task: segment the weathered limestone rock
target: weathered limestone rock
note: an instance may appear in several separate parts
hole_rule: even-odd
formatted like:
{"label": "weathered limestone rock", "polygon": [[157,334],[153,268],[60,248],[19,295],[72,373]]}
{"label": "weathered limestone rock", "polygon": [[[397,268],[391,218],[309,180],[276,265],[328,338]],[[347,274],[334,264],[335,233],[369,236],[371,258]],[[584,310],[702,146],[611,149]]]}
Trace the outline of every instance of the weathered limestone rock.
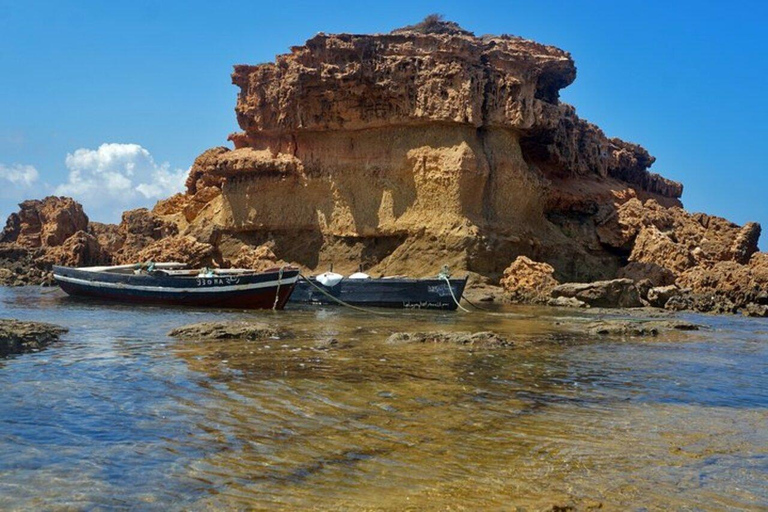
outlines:
{"label": "weathered limestone rock", "polygon": [[[187,184],[187,197],[160,206],[163,215],[182,215],[191,226],[218,226],[225,237],[235,236],[257,246],[271,240],[276,257],[315,270],[333,264],[340,272],[353,271],[362,263],[371,273],[433,275],[446,263],[454,270],[467,269],[497,281],[510,260],[523,253],[554,266],[557,278],[588,279],[613,277],[621,259],[601,248],[595,234],[597,213],[607,196],[609,211],[629,197],[657,198],[661,203],[677,204],[683,187],[646,171],[654,159],[641,146],[606,137],[598,128],[578,118],[573,107],[559,103],[559,90],[575,80],[575,66],[568,52],[512,36],[476,36],[449,22],[437,22],[378,35],[320,34],[270,64],[236,66],[232,80],[241,90],[235,112],[243,132],[231,135],[235,150],[219,147],[204,152],[193,164]],[[588,213],[584,223],[584,209],[547,211],[562,202],[549,200],[573,192]],[[222,256],[231,260],[239,249],[223,247]]]}
{"label": "weathered limestone rock", "polygon": [[654,287],[649,290],[647,294],[647,299],[651,306],[655,307],[664,308],[668,301],[673,297],[680,295],[680,289],[674,285],[670,285],[668,286]]}
{"label": "weathered limestone rock", "polygon": [[567,283],[559,285],[551,291],[553,298],[563,297],[568,298],[574,298],[593,307],[618,308],[638,307],[642,306],[639,293],[633,281],[628,279],[617,279],[606,281],[600,281],[589,283]]}
{"label": "weathered limestone rock", "polygon": [[549,298],[547,301],[547,305],[554,307],[584,308],[590,307],[587,303],[580,300],[574,297],[557,296],[559,297]]}
{"label": "weathered limestone rock", "polygon": [[205,322],[192,324],[174,329],[169,332],[169,336],[183,339],[196,340],[222,340],[229,339],[252,340],[265,340],[265,339],[286,337],[288,333],[268,325],[262,323],[239,321],[241,322]]}
{"label": "weathered limestone rock", "polygon": [[69,331],[65,328],[48,323],[32,322],[28,322],[10,319],[0,319],[0,356],[40,350],[49,344],[59,340],[60,335]]}
{"label": "weathered limestone rock", "polygon": [[673,330],[684,331],[692,331],[699,330],[699,326],[690,322],[679,320],[646,320],[642,321],[630,320],[604,320],[592,323],[586,326],[586,332],[593,335],[633,336],[656,336],[665,331]]}
{"label": "weathered limestone rock", "polygon": [[501,281],[501,285],[510,296],[512,302],[546,302],[549,298],[552,289],[559,284],[553,276],[555,270],[550,264],[536,262],[525,256],[518,256],[516,260],[504,271],[504,275]]}
{"label": "weathered limestone rock", "polygon": [[515,343],[493,332],[462,333],[442,332],[412,333],[406,332],[394,333],[387,338],[386,342],[390,344],[447,344],[469,346],[476,348],[487,348],[510,347],[515,346]]}
{"label": "weathered limestone rock", "polygon": [[236,256],[228,262],[228,266],[235,268],[241,268],[262,271],[283,265],[286,262],[279,262],[273,252],[270,246],[266,244],[255,248],[252,248],[244,245]]}
{"label": "weathered limestone rock", "polygon": [[216,263],[216,250],[212,245],[200,243],[192,237],[188,236],[173,236],[161,239],[144,248],[136,254],[133,261],[140,262],[152,261],[153,262],[175,262],[184,263],[193,268],[221,266]]}
{"label": "weathered limestone rock", "polygon": [[100,245],[98,239],[94,236],[84,231],[78,231],[67,239],[60,245],[55,247],[51,247],[46,253],[45,259],[52,264],[76,267],[95,265],[106,265],[110,264],[112,259],[110,254]]}
{"label": "weathered limestone rock", "polygon": [[20,203],[20,212],[10,215],[0,241],[5,243],[14,242],[21,246],[30,248],[59,246],[74,233],[87,230],[88,218],[83,211],[82,206],[71,198],[50,196],[42,200],[30,200]]}

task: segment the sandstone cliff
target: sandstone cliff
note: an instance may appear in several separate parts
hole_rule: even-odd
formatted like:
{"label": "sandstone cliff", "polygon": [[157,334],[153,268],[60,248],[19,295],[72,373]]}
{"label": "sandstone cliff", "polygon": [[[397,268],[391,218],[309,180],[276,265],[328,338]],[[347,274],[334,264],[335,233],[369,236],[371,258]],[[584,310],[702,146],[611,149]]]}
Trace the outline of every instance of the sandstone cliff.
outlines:
{"label": "sandstone cliff", "polygon": [[240,88],[236,109],[238,122],[243,131],[229,136],[236,149],[219,147],[206,151],[196,160],[187,183],[187,194],[159,204],[155,212],[176,220],[187,233],[217,244],[226,258],[249,246],[270,243],[276,257],[316,270],[333,265],[344,272],[362,265],[374,273],[435,274],[443,264],[495,280],[518,254],[552,264],[560,279],[587,280],[614,276],[629,256],[606,246],[597,234],[602,222],[614,215],[618,204],[632,198],[651,199],[665,206],[679,206],[682,186],[647,171],[654,160],[643,147],[605,136],[599,128],[578,118],[573,107],[558,102],[559,91],[575,79],[576,68],[568,52],[512,36],[475,36],[451,23],[440,23],[377,35],[320,34],[268,64],[235,66],[232,82]]}

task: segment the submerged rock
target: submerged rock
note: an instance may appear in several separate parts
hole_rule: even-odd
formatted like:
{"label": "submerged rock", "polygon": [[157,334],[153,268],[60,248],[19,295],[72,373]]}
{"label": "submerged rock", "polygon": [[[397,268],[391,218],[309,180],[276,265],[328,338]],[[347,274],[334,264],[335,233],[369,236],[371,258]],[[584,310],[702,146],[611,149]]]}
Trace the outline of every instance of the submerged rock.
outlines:
{"label": "submerged rock", "polygon": [[586,332],[593,335],[609,335],[632,336],[656,336],[665,331],[675,330],[682,331],[692,331],[699,330],[699,326],[689,322],[681,320],[650,320],[646,321],[628,320],[602,320],[586,325]]}
{"label": "submerged rock", "polygon": [[484,348],[512,347],[516,344],[500,335],[489,331],[472,333],[438,332],[415,333],[403,332],[394,333],[387,338],[386,342],[390,344],[414,344],[419,343],[463,345]]}
{"label": "submerged rock", "polygon": [[169,332],[169,336],[183,339],[204,340],[222,340],[227,339],[258,340],[287,337],[288,333],[266,324],[251,322],[241,321],[239,322],[205,322],[192,324],[174,329]]}
{"label": "submerged rock", "polygon": [[31,322],[8,319],[0,319],[0,356],[39,350],[51,343],[59,340],[60,335],[68,331],[67,329],[53,324],[36,322]]}

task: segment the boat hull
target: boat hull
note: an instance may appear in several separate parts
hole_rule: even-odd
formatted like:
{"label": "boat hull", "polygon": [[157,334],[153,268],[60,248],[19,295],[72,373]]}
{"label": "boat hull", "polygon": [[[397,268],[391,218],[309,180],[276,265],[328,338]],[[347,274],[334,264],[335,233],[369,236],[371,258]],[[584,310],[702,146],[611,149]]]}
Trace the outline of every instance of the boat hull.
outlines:
{"label": "boat hull", "polygon": [[54,267],[54,278],[62,289],[71,296],[84,297],[135,304],[161,304],[187,306],[247,309],[283,309],[291,294],[298,277],[298,269],[286,269],[280,276],[278,271],[234,276],[192,277],[175,277],[144,275],[129,275],[89,272],[85,270],[66,267]]}
{"label": "boat hull", "polygon": [[[451,295],[448,285],[443,279],[407,279],[401,278],[356,280],[345,278],[333,286],[326,286],[309,277],[311,284],[302,279],[298,281],[289,302],[328,305],[339,305],[336,301],[324,294],[312,285],[316,285],[335,298],[352,305],[364,307],[384,307],[388,308],[456,310],[457,306]],[[449,279],[454,295],[459,301],[463,293],[467,279]]]}

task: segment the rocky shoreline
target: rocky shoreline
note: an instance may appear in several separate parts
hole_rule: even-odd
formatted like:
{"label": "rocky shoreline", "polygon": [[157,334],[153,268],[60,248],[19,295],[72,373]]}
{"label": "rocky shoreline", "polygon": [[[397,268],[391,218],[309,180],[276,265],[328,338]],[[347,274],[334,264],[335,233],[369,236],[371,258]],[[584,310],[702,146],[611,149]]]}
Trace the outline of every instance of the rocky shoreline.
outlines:
{"label": "rocky shoreline", "polygon": [[343,274],[356,271],[361,264],[370,275],[434,276],[445,263],[457,274],[471,275],[470,299],[570,307],[648,307],[768,317],[768,254],[757,249],[762,227],[753,221],[740,226],[721,218],[682,209],[683,186],[649,171],[655,159],[642,146],[607,136],[559,100],[559,91],[576,79],[576,68],[569,52],[509,35],[477,37],[454,23],[433,20],[384,34],[320,34],[269,64],[235,66],[232,81],[240,89],[235,110],[242,131],[228,136],[235,148],[215,147],[201,153],[190,169],[185,192],[158,202],[152,210],[142,208],[125,212],[119,224],[93,223],[74,199],[58,196],[22,202],[0,234],[0,286],[51,284],[51,265],[79,266],[179,260],[193,266],[263,268],[289,262],[307,273],[323,272],[331,265]]}

